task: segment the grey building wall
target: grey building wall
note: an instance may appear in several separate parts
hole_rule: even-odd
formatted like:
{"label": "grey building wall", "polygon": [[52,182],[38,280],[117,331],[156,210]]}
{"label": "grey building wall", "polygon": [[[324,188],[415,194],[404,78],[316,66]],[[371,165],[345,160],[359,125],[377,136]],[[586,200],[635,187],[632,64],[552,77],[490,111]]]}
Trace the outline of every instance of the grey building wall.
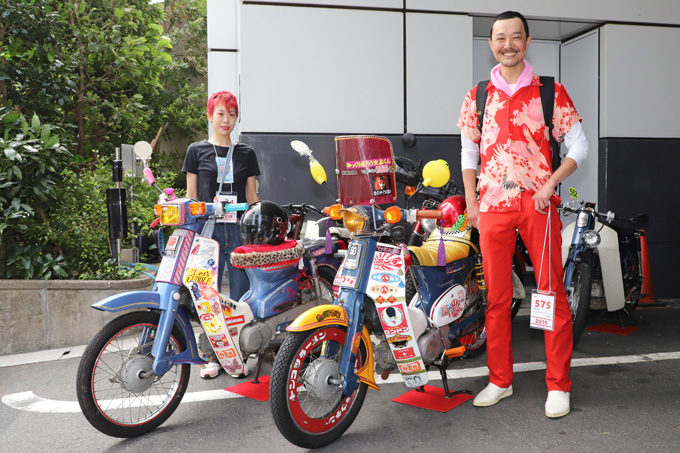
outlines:
{"label": "grey building wall", "polygon": [[[475,84],[473,38],[487,34],[490,17],[510,6],[498,0],[453,2],[446,0],[371,0],[270,2],[226,0],[209,0],[209,90],[229,89],[238,94],[241,106],[240,140],[255,146],[262,171],[260,196],[284,203],[305,201],[320,206],[329,204],[329,194],[310,179],[307,162],[294,154],[288,143],[293,139],[301,139],[310,145],[331,176],[334,168],[334,140],[336,135],[373,134],[390,137],[397,155],[403,152],[399,138],[405,132],[417,133],[423,158],[447,158],[455,175],[460,168],[458,156],[460,133],[455,124],[464,93]],[[680,297],[680,289],[672,283],[680,267],[680,241],[675,234],[680,215],[673,182],[680,140],[674,106],[679,104],[680,91],[674,89],[680,51],[675,44],[680,39],[680,3],[674,0],[638,2],[631,0],[575,0],[566,4],[525,0],[511,4],[531,20],[532,37],[562,43],[598,29],[599,79],[589,83],[596,84],[598,129],[590,151],[597,158],[596,183],[598,209],[628,215],[646,212],[651,215],[647,228],[655,295],[660,298]],[[561,78],[573,80],[579,65],[561,65]],[[567,85],[570,92],[580,87]]]}

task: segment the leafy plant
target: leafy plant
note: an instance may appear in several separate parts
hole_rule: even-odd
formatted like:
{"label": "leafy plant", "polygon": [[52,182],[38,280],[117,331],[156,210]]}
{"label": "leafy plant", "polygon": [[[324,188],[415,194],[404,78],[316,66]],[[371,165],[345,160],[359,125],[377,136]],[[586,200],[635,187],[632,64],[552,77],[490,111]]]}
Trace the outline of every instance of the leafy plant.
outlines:
{"label": "leafy plant", "polygon": [[0,108],[0,124],[3,129],[0,141],[3,157],[0,162],[0,274],[6,278],[49,278],[53,276],[65,276],[63,262],[57,249],[41,240],[40,232],[47,219],[56,209],[58,199],[56,189],[60,181],[60,172],[71,156],[60,141],[57,128],[41,122],[37,115],[33,115],[30,124],[25,117]]}

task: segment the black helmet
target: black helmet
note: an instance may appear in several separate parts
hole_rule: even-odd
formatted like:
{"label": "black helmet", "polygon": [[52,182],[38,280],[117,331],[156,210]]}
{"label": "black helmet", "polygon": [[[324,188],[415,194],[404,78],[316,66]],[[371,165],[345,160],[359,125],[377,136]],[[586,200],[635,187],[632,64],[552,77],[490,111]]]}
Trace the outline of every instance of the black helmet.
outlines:
{"label": "black helmet", "polygon": [[285,240],[288,229],[288,219],[284,210],[277,203],[270,201],[259,201],[251,205],[241,218],[240,223],[241,238],[243,244],[263,244],[276,245],[280,244]]}

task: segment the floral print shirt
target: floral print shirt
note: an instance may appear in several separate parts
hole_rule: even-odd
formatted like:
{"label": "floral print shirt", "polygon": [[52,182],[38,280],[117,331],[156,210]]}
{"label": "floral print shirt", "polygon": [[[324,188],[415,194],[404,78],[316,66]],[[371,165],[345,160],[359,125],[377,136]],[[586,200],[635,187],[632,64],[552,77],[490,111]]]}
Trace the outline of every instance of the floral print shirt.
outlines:
{"label": "floral print shirt", "polygon": [[[549,129],[545,124],[540,96],[540,77],[534,74],[530,85],[519,89],[511,96],[494,86],[492,81],[488,82],[486,110],[481,135],[478,126],[479,122],[476,105],[476,87],[469,91],[461,109],[458,125],[467,138],[480,145],[481,169],[479,184],[481,212],[500,212],[519,211],[521,190],[532,194],[546,182],[552,174]],[[553,115],[554,135],[558,143],[563,141],[566,134],[575,123],[581,120],[563,84],[555,83],[555,99]],[[557,205],[561,202],[556,193],[552,199]]]}

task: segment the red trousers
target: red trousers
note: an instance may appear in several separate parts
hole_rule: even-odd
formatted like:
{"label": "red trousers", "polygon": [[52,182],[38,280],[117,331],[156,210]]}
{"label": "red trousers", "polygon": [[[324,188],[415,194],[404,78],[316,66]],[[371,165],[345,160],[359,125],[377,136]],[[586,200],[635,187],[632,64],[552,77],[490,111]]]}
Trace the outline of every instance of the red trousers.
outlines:
{"label": "red trousers", "polygon": [[[502,388],[508,388],[513,382],[513,359],[511,339],[512,260],[516,244],[516,228],[530,254],[539,290],[556,292],[554,331],[545,331],[545,349],[547,365],[546,382],[548,391],[557,390],[568,392],[572,389],[569,376],[573,345],[572,319],[563,282],[563,268],[561,258],[561,221],[554,205],[550,206],[551,224],[543,253],[546,231],[547,215],[537,212],[530,194],[522,192],[520,212],[480,213],[479,223],[481,248],[483,259],[484,273],[488,290],[488,305],[486,313],[487,349],[487,360],[490,382]],[[543,263],[539,278],[542,255]]]}

